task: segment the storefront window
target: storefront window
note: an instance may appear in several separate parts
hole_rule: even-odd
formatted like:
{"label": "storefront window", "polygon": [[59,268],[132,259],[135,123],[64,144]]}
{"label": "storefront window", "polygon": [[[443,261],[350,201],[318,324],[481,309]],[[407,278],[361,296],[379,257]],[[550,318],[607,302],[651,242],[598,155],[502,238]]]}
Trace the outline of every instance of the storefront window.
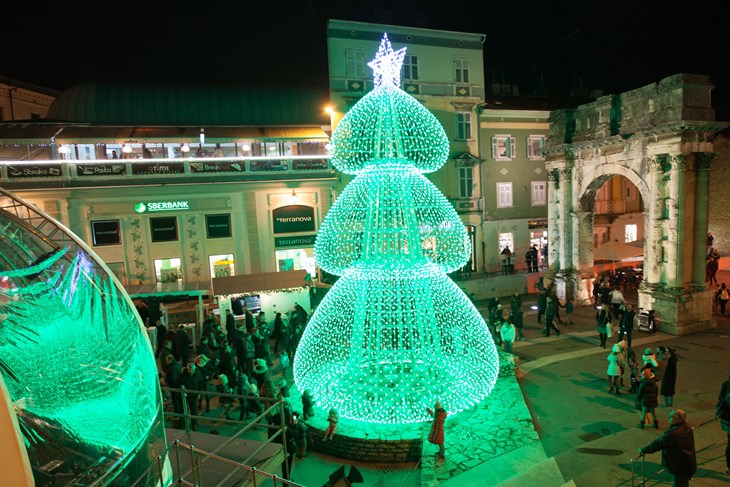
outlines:
{"label": "storefront window", "polygon": [[157,282],[166,283],[174,283],[182,280],[181,263],[181,258],[171,258],[169,259],[155,259],[154,263]]}
{"label": "storefront window", "polygon": [[211,277],[227,277],[235,275],[235,271],[234,258],[233,254],[222,254],[218,255],[213,255],[209,256],[210,273]]}
{"label": "storefront window", "polygon": [[499,253],[507,247],[509,247],[510,251],[514,252],[515,250],[512,233],[499,233]]}
{"label": "storefront window", "polygon": [[310,248],[306,249],[294,249],[276,250],[277,272],[283,272],[295,270],[306,269],[309,274],[314,278],[316,270],[315,261],[313,254],[313,249]]}

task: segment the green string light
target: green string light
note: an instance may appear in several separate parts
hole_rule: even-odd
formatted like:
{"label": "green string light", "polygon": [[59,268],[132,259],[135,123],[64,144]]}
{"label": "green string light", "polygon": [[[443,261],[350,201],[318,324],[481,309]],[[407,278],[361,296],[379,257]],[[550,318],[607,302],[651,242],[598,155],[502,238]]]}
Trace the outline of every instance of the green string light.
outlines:
{"label": "green string light", "polygon": [[323,270],[341,276],[314,313],[299,344],[294,362],[294,376],[299,390],[309,389],[322,408],[336,407],[341,417],[376,423],[410,423],[430,420],[425,408],[438,399],[449,413],[459,412],[486,398],[497,380],[499,362],[496,348],[483,318],[463,292],[445,274],[466,264],[472,249],[465,228],[452,206],[423,173],[435,171],[447,161],[449,141],[437,119],[420,103],[395,85],[404,49],[394,53],[385,36],[373,64],[377,86],[348,112],[332,135],[332,163],[343,172],[356,175],[331,208],[320,229],[315,245],[315,258]]}

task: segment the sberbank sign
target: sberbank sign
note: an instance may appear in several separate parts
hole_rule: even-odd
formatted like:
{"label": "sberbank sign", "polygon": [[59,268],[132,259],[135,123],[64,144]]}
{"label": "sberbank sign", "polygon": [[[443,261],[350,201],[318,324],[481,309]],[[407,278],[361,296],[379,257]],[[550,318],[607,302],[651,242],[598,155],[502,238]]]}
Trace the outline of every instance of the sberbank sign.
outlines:
{"label": "sberbank sign", "polygon": [[135,204],[134,211],[138,213],[183,210],[190,210],[189,201],[163,201],[161,202],[142,202]]}

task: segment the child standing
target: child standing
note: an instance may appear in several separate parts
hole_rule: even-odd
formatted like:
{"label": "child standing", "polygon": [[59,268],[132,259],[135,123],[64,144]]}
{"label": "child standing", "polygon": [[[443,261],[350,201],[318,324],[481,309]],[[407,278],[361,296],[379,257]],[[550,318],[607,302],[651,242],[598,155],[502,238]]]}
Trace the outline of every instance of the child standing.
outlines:
{"label": "child standing", "polygon": [[332,440],[337,431],[339,418],[337,411],[333,407],[329,411],[327,420],[329,424],[328,428],[325,431],[323,441]]}
{"label": "child standing", "polygon": [[511,354],[516,335],[516,331],[514,325],[509,321],[505,321],[500,329],[500,335],[503,346],[504,351]]}

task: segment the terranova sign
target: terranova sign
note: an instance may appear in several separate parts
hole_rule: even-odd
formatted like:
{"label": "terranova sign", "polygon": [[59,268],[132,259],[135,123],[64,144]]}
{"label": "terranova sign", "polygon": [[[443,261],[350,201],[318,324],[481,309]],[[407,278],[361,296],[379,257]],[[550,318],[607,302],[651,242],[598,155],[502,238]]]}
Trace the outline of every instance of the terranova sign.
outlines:
{"label": "terranova sign", "polygon": [[184,210],[190,210],[189,201],[184,200],[182,201],[173,201],[151,202],[141,202],[134,205],[134,211],[139,213],[167,211]]}

